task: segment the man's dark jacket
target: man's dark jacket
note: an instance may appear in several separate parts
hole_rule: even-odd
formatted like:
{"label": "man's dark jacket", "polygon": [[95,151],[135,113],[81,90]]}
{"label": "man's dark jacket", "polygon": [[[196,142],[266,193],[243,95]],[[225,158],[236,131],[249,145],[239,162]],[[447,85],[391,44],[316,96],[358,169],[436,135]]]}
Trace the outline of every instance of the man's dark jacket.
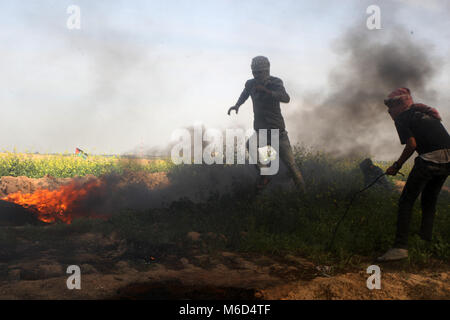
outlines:
{"label": "man's dark jacket", "polygon": [[259,90],[255,90],[255,87],[258,83],[256,79],[250,79],[245,83],[245,87],[238,100],[236,105],[240,106],[251,96],[253,104],[254,118],[254,130],[263,129],[276,129],[285,130],[285,124],[281,113],[280,102],[288,103],[291,99],[285,90],[282,80],[276,77],[271,76],[265,81],[264,85],[268,90],[272,91],[272,94],[267,93]]}

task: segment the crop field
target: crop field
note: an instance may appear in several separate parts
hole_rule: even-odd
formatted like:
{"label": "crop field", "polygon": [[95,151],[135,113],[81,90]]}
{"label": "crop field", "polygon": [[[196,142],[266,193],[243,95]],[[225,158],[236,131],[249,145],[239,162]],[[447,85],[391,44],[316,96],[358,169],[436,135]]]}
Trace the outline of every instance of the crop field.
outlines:
{"label": "crop field", "polygon": [[163,159],[136,159],[124,158],[116,156],[107,156],[95,155],[85,158],[71,154],[43,155],[7,152],[5,153],[0,153],[0,176],[24,176],[32,178],[40,178],[47,175],[57,178],[68,178],[89,175],[99,176],[110,173],[116,173],[120,174],[127,170],[148,172],[150,173],[168,171],[173,165],[171,161]]}

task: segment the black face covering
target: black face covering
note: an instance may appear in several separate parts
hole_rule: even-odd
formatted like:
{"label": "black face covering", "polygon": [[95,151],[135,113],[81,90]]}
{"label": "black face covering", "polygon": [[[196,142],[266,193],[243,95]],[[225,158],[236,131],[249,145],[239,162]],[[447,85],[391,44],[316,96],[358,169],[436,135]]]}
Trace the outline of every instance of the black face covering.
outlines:
{"label": "black face covering", "polygon": [[270,71],[268,70],[257,70],[259,71],[254,71],[252,72],[255,79],[258,83],[265,84],[265,82],[269,79],[270,75]]}

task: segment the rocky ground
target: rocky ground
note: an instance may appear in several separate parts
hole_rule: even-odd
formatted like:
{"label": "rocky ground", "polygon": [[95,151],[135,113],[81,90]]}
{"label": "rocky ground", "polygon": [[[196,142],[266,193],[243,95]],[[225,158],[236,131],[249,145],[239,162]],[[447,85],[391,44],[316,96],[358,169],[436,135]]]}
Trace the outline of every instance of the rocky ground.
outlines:
{"label": "rocky ground", "polygon": [[[61,240],[64,244],[57,244],[52,248],[37,242],[32,242],[18,239],[13,252],[2,248],[0,268],[0,299],[296,299],[450,299],[450,267],[442,265],[429,270],[403,271],[403,264],[381,265],[381,290],[369,290],[365,284],[369,276],[366,272],[369,262],[346,272],[336,273],[333,266],[316,265],[298,256],[270,256],[218,251],[209,253],[201,252],[202,243],[212,236],[192,232],[186,235],[186,241],[192,244],[192,249],[181,253],[175,248],[166,248],[167,252],[141,257],[130,250],[126,242],[113,234],[109,236],[92,233],[87,233]],[[81,272],[81,290],[68,290],[66,283],[69,276],[66,272],[68,265],[79,265]]]}

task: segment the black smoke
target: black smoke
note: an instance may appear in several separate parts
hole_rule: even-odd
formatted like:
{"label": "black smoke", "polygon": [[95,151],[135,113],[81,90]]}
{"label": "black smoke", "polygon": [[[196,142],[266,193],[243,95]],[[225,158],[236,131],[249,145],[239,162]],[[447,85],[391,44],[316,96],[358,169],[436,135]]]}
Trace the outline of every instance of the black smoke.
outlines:
{"label": "black smoke", "polygon": [[323,96],[315,94],[307,97],[299,109],[303,110],[290,119],[293,124],[295,135],[301,141],[337,155],[362,154],[389,157],[395,157],[399,151],[398,139],[395,135],[395,128],[382,101],[390,92],[399,87],[410,87],[414,101],[432,105],[436,100],[436,93],[428,86],[438,72],[439,58],[435,57],[431,46],[414,38],[411,33],[400,27],[391,28],[387,30],[369,30],[361,26],[349,30],[334,44],[334,50],[338,58],[336,62],[337,66],[329,75],[328,92]]}

